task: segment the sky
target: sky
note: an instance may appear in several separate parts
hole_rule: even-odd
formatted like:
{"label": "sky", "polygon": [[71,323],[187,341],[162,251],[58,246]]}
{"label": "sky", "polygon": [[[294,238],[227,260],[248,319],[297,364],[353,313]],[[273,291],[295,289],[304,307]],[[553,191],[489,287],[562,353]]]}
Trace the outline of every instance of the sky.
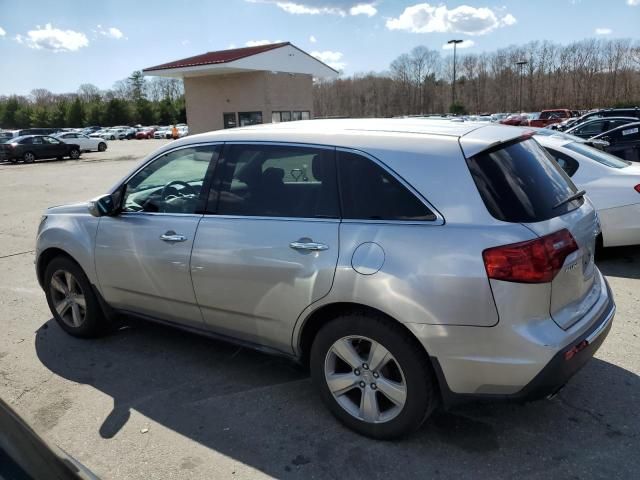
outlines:
{"label": "sky", "polygon": [[448,39],[462,39],[465,52],[482,52],[536,40],[550,40],[564,44],[588,38],[629,38],[640,41],[640,0],[517,0],[479,1],[321,0],[163,0],[141,1],[105,0],[94,4],[86,1],[56,0],[55,4],[42,0],[0,0],[0,57],[2,64],[0,95],[27,94],[34,88],[45,88],[56,93],[74,92],[81,83],[92,83],[103,89],[110,88],[114,82],[130,75],[132,71],[205,52],[278,41],[288,41],[342,71],[343,75],[386,70],[395,58],[420,44],[450,54],[445,48]]}

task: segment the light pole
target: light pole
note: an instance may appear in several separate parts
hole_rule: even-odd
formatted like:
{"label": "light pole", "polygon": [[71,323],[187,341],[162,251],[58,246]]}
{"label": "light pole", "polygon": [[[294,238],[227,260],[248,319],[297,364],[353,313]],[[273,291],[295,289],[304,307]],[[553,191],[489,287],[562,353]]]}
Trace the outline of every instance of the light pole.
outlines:
{"label": "light pole", "polygon": [[452,107],[456,108],[455,107],[455,93],[456,71],[456,50],[457,44],[461,43],[464,41],[462,40],[457,39],[453,39],[446,42],[449,44],[453,44],[453,48],[454,52],[453,57],[453,70],[452,93]]}
{"label": "light pole", "polygon": [[522,60],[515,63],[519,66],[520,74],[520,79],[519,100],[519,113],[522,113],[522,109],[523,79],[523,70],[524,66],[528,64],[528,61],[524,60]]}

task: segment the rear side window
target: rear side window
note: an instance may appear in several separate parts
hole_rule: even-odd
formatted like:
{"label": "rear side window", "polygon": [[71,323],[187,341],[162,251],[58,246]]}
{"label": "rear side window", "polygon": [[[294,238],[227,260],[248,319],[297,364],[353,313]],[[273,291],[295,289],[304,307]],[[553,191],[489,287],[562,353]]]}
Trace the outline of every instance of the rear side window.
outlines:
{"label": "rear side window", "polygon": [[436,219],[435,214],[411,192],[390,174],[370,159],[354,153],[337,151],[337,159],[343,218],[348,219],[381,220],[406,220],[431,221]]}
{"label": "rear side window", "polygon": [[567,174],[570,178],[575,174],[579,167],[579,163],[574,159],[567,155],[556,150],[550,148],[546,148],[547,151]]}
{"label": "rear side window", "polygon": [[505,144],[467,159],[467,164],[486,207],[493,217],[506,222],[527,223],[542,221],[559,216],[582,205],[584,201],[582,198],[555,206],[578,191],[567,175],[534,140],[528,139]]}

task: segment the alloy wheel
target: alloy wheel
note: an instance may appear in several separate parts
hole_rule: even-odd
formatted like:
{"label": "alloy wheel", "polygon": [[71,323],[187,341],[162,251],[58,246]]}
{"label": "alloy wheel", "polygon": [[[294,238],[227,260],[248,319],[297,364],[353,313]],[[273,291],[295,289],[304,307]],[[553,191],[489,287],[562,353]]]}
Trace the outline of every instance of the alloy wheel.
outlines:
{"label": "alloy wheel", "polygon": [[57,313],[64,323],[71,327],[76,328],[81,326],[84,322],[86,315],[86,300],[83,292],[77,280],[70,272],[63,270],[57,270],[53,275],[50,282],[50,291],[52,302]]}
{"label": "alloy wheel", "polygon": [[325,378],[329,390],[338,404],[353,417],[368,423],[382,423],[390,421],[401,412],[406,402],[407,390],[405,376],[397,360],[383,345],[367,337],[354,335],[341,338],[332,345],[325,358],[324,367]]}
{"label": "alloy wheel", "polygon": [[35,158],[35,156],[33,153],[29,152],[28,152],[24,155],[24,159],[25,163],[30,163],[34,162]]}

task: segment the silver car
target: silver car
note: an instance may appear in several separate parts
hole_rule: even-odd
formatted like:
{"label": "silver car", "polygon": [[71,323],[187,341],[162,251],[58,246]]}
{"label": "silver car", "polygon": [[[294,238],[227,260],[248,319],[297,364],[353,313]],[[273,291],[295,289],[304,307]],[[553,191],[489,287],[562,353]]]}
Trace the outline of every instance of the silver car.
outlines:
{"label": "silver car", "polygon": [[536,399],[555,393],[595,353],[610,329],[615,307],[609,287],[594,263],[594,244],[600,228],[594,207],[534,139],[517,128],[416,119],[307,121],[248,127],[191,136],[166,145],[148,157],[107,194],[87,203],[50,208],[43,216],[37,236],[37,275],[55,319],[71,336],[92,337],[110,330],[121,313],[161,322],[296,359],[306,365],[324,403],[339,420],[359,433],[378,438],[394,438],[418,428],[435,407],[478,398]]}

